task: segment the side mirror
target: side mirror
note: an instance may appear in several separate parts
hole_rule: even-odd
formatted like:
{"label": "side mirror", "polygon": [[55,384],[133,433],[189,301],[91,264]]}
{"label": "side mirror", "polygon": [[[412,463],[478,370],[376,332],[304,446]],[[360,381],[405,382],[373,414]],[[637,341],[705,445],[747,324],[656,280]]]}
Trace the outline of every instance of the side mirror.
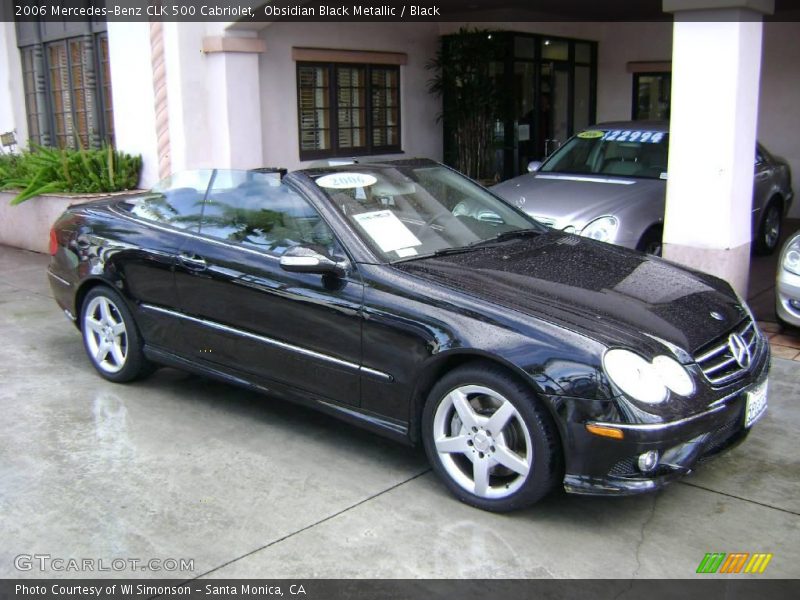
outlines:
{"label": "side mirror", "polygon": [[527,167],[528,172],[529,172],[533,173],[538,171],[542,164],[542,162],[540,161],[530,161]]}
{"label": "side mirror", "polygon": [[279,263],[281,268],[289,272],[313,273],[322,275],[331,274],[340,277],[346,277],[349,271],[349,262],[345,259],[337,261],[310,248],[302,246],[295,246],[287,250],[280,258]]}
{"label": "side mirror", "polygon": [[501,225],[505,223],[501,216],[496,213],[492,211],[487,210],[483,210],[478,212],[477,217],[476,217],[478,221],[489,223],[495,225]]}

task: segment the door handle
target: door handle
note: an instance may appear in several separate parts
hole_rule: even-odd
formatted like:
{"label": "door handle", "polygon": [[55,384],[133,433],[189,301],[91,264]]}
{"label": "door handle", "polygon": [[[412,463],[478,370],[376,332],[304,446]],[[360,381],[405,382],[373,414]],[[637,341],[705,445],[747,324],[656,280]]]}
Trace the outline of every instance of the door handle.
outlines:
{"label": "door handle", "polygon": [[181,253],[178,258],[181,263],[187,268],[191,270],[197,271],[201,271],[207,269],[207,262],[203,258],[196,255],[190,255],[183,253]]}

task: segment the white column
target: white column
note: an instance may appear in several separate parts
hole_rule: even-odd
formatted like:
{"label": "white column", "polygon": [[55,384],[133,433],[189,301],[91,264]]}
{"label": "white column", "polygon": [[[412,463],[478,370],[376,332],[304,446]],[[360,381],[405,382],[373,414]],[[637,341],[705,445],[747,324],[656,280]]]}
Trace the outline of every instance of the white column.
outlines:
{"label": "white column", "polygon": [[28,137],[27,118],[21,64],[21,59],[17,44],[15,24],[7,9],[7,21],[0,22],[0,133],[16,131],[17,150],[27,147]]}
{"label": "white column", "polygon": [[157,138],[152,78],[150,32],[150,24],[146,22],[126,22],[108,21],[108,32],[115,141],[116,146],[119,150],[135,155],[142,154],[143,163],[139,186],[147,189],[159,180]]}
{"label": "white column", "polygon": [[242,169],[264,167],[263,161],[259,58],[259,54],[264,51],[264,42],[253,33],[253,37],[208,36],[202,41],[208,68],[209,88],[209,111],[214,117],[210,122],[210,134],[213,141],[213,155],[216,162],[215,166]]}
{"label": "white column", "polygon": [[664,240],[664,258],[722,277],[744,296],[747,290],[750,255],[752,200],[762,39],[761,13],[772,12],[773,0],[663,0],[664,12],[674,12],[670,141]]}

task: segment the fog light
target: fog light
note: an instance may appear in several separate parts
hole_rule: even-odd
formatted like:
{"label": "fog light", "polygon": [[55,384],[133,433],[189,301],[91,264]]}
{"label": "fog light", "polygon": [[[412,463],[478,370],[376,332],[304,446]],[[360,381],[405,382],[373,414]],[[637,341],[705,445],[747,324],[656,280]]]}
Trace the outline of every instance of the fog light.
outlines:
{"label": "fog light", "polygon": [[658,464],[659,456],[659,452],[655,450],[651,450],[640,455],[638,459],[638,467],[641,472],[647,473],[653,471]]}
{"label": "fog light", "polygon": [[794,299],[790,299],[789,301],[789,305],[794,309],[798,311],[800,311],[800,301]]}

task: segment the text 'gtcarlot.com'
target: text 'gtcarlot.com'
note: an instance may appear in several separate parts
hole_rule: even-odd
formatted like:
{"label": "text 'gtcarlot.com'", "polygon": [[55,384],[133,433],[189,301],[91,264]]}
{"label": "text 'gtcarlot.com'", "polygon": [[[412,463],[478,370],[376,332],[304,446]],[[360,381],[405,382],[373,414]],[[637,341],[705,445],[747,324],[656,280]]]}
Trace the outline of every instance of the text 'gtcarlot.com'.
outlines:
{"label": "text 'gtcarlot.com'", "polygon": [[124,571],[181,572],[194,572],[194,559],[156,558],[147,559],[131,558],[115,558],[111,559],[95,558],[73,558],[54,557],[49,554],[20,554],[15,557],[14,562],[15,569],[22,571],[29,571],[33,570],[59,572],[120,572]]}

